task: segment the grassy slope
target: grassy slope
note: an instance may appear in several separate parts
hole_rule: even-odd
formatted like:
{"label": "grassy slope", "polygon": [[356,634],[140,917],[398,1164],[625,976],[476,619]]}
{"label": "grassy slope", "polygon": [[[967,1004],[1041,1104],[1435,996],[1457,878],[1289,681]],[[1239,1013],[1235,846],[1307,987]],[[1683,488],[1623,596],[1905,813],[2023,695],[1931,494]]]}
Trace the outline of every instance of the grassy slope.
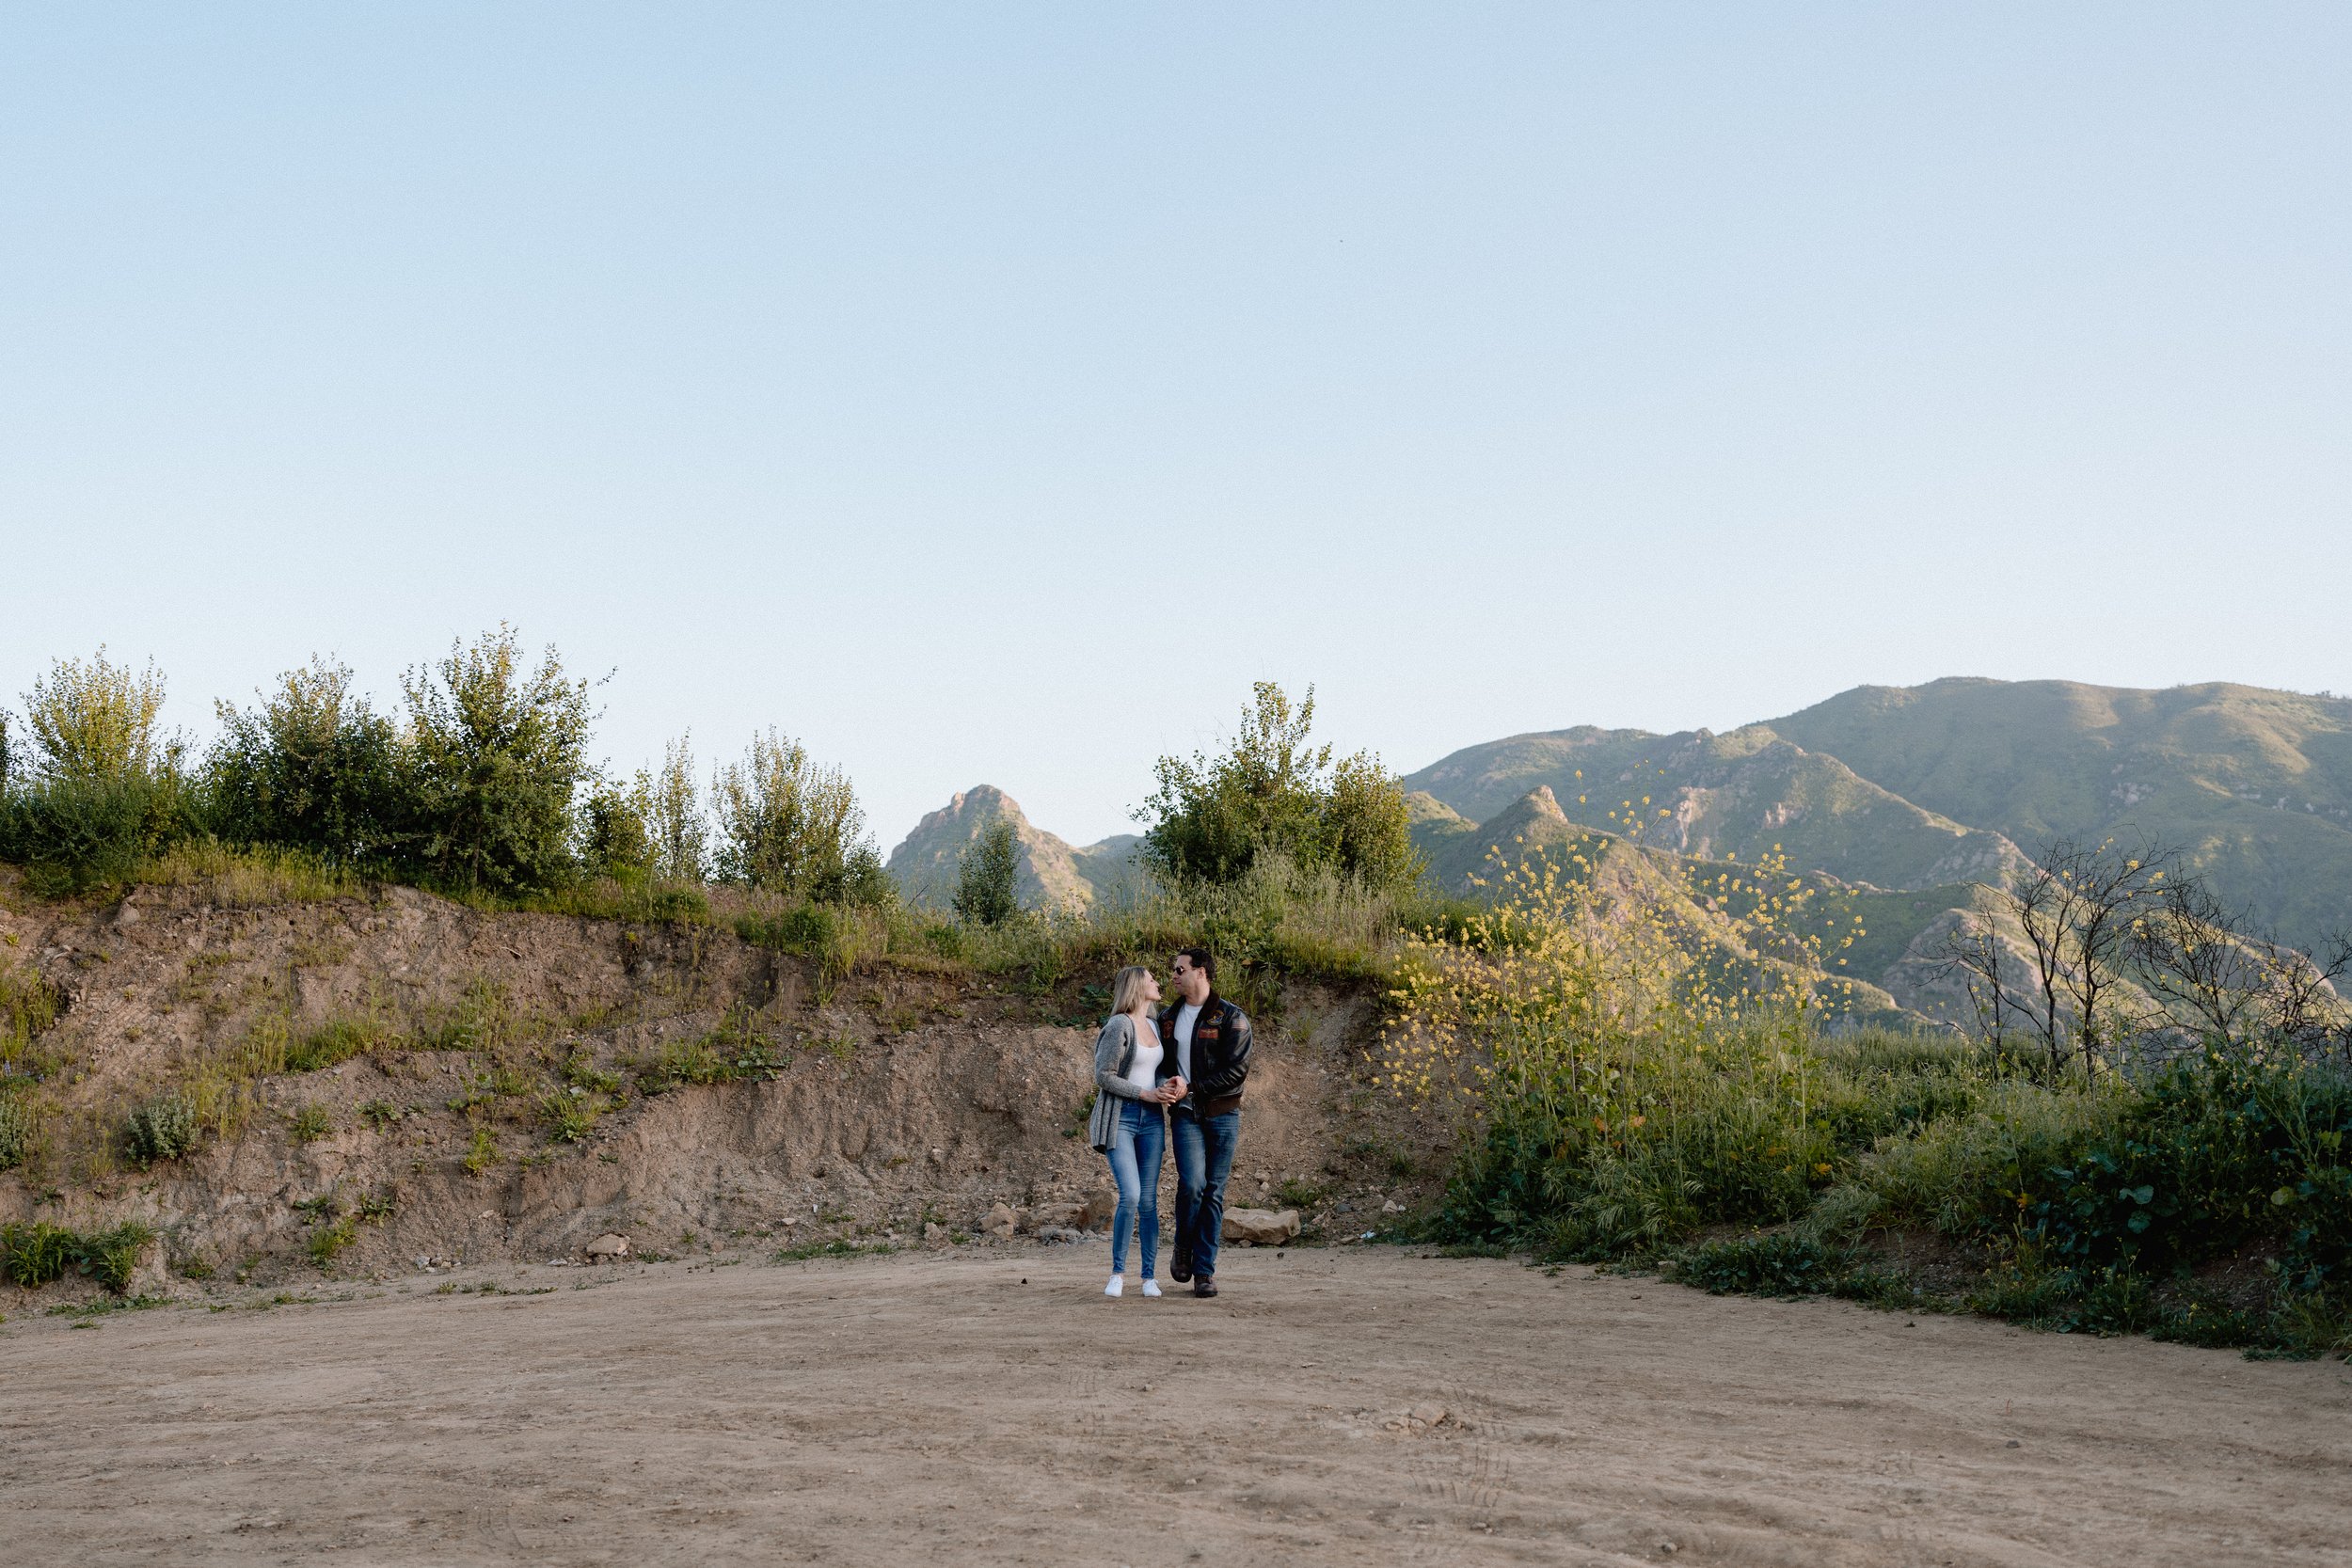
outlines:
{"label": "grassy slope", "polygon": [[1915,689],[1861,688],[1772,723],[1771,728],[1806,747],[1833,753],[1885,787],[1947,816],[1999,830],[2029,849],[2051,836],[2146,835],[2185,848],[2220,892],[2299,944],[2310,945],[2334,926],[2352,924],[2352,701],[2218,684],[2147,691],[2067,683],[1947,679]]}

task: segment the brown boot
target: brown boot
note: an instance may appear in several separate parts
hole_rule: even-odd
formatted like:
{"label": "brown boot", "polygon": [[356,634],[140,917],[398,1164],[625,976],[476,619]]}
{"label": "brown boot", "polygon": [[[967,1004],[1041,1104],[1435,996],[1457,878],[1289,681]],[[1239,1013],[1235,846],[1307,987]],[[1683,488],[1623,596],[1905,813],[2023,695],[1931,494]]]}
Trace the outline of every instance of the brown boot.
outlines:
{"label": "brown boot", "polygon": [[1211,1298],[1219,1294],[1213,1277],[1203,1275],[1193,1280],[1193,1295],[1198,1298]]}

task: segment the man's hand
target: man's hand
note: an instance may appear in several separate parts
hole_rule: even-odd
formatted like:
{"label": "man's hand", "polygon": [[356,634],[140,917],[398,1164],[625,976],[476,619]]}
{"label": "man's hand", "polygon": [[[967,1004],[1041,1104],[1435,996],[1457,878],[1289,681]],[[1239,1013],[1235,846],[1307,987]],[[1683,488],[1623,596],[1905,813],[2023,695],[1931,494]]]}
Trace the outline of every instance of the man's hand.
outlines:
{"label": "man's hand", "polygon": [[1184,1077],[1178,1076],[1168,1080],[1153,1092],[1158,1100],[1163,1103],[1172,1104],[1181,1101],[1189,1088]]}

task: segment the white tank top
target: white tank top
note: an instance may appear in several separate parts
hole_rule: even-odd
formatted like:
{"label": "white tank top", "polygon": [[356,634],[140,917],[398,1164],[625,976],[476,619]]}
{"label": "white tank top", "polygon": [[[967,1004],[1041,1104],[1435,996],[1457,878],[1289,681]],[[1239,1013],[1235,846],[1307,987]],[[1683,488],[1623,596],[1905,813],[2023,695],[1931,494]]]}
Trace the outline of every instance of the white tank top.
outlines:
{"label": "white tank top", "polygon": [[1164,1056],[1164,1048],[1160,1041],[1157,1030],[1147,1022],[1137,1032],[1137,1037],[1126,1075],[1126,1081],[1137,1088],[1148,1090],[1154,1086],[1157,1069]]}

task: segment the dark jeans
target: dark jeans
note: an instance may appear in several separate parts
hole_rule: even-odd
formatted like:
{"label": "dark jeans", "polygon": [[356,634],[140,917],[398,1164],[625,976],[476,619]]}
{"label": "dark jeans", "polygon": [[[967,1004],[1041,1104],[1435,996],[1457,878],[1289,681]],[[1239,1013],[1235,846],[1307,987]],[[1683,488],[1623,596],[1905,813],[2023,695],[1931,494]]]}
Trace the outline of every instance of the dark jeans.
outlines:
{"label": "dark jeans", "polygon": [[1235,1156],[1241,1121],[1240,1110],[1203,1117],[1181,1107],[1170,1116],[1178,1180],[1176,1202],[1176,1242],[1190,1252],[1192,1271],[1197,1277],[1214,1277],[1221,1232],[1225,1191]]}
{"label": "dark jeans", "polygon": [[1105,1151],[1119,1195],[1113,1218],[1111,1273],[1124,1274],[1131,1224],[1136,1228],[1143,1279],[1154,1277],[1158,1232],[1157,1200],[1164,1145],[1164,1114],[1158,1105],[1121,1099],[1112,1146]]}

